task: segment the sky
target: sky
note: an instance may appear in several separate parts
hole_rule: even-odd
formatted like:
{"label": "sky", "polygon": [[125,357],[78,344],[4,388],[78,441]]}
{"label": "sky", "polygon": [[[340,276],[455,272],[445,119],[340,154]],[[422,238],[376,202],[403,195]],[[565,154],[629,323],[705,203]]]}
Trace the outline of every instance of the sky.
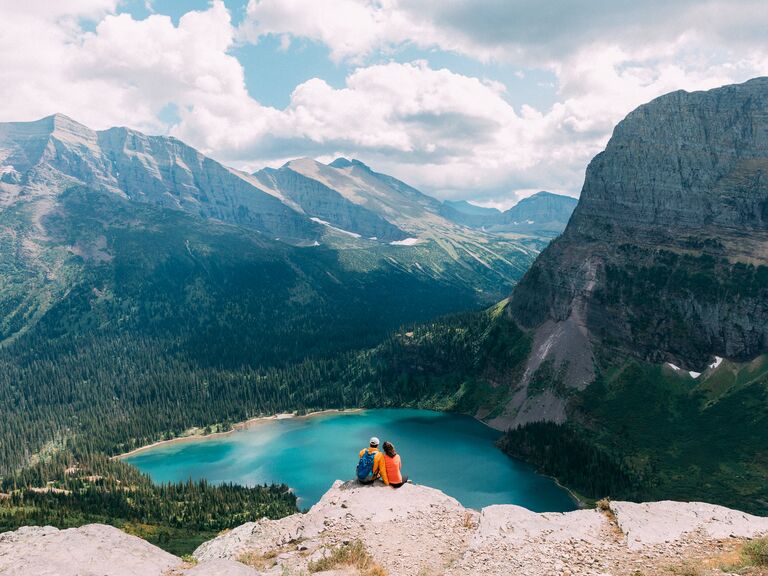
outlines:
{"label": "sky", "polygon": [[338,156],[358,159],[442,199],[466,199],[480,205],[505,208],[535,191],[544,190],[578,196],[588,161],[605,146],[616,123],[637,106],[673,90],[703,90],[768,74],[768,9],[762,0],[352,0],[0,0],[0,121],[33,120],[59,111],[95,129],[124,125],[149,133],[175,136],[225,164],[252,171],[303,156],[327,162]]}

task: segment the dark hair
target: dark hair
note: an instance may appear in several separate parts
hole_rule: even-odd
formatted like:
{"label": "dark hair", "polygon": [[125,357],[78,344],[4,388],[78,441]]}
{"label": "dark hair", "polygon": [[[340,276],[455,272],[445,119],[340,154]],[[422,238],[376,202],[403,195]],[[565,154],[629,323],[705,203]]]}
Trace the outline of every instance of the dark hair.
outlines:
{"label": "dark hair", "polygon": [[393,444],[387,441],[385,441],[383,445],[383,449],[386,454],[390,457],[392,457],[396,456],[396,453],[395,448]]}

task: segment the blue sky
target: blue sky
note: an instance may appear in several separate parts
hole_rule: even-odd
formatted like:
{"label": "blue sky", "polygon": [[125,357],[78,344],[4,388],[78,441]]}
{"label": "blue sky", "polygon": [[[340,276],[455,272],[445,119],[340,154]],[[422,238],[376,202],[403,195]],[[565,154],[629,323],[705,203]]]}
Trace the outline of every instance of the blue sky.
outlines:
{"label": "blue sky", "polygon": [[65,113],[95,129],[124,124],[147,132],[174,135],[224,163],[248,170],[278,165],[294,157],[310,156],[326,162],[339,155],[357,158],[441,198],[463,199],[504,208],[540,188],[578,196],[586,164],[606,144],[614,125],[636,106],[668,91],[706,89],[768,73],[768,48],[764,40],[768,17],[762,0],[584,1],[482,0],[71,0],[55,3],[0,1],[0,99],[0,120],[32,119],[56,112]]}

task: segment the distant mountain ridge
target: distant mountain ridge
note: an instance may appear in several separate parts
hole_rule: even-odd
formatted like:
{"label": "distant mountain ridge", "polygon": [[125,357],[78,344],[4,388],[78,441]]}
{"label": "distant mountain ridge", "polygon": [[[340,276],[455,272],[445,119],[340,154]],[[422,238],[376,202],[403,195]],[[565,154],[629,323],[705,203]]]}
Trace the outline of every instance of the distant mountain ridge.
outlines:
{"label": "distant mountain ridge", "polygon": [[[115,193],[133,201],[149,203],[254,229],[281,241],[300,246],[338,240],[340,229],[349,238],[382,243],[404,240],[424,234],[479,238],[470,229],[484,227],[455,215],[437,200],[390,176],[375,172],[358,160],[337,159],[328,165],[306,158],[292,161],[278,169],[265,168],[251,175],[222,165],[172,137],[149,136],[128,128],[112,128],[96,132],[60,113],[32,122],[0,123],[0,197],[5,204],[14,203],[21,187],[29,193],[46,196],[56,195],[72,185],[82,185]],[[488,228],[504,229],[527,224],[513,209]],[[547,219],[539,210],[536,217]]]}
{"label": "distant mountain ridge", "polygon": [[502,226],[519,223],[526,222],[557,226],[562,223],[567,223],[577,204],[578,199],[568,196],[541,191],[521,200],[515,205],[503,213]]}
{"label": "distant mountain ridge", "polygon": [[364,238],[382,240],[398,240],[437,228],[446,231],[457,229],[455,225],[440,215],[440,204],[437,200],[390,176],[375,172],[360,161],[340,158],[327,165],[308,158],[303,158],[288,162],[279,169],[266,168],[253,174],[254,178],[266,188],[292,200],[307,214],[323,219],[335,226],[360,235]]}
{"label": "distant mountain ridge", "polygon": [[577,203],[577,199],[563,195],[541,191],[523,199],[503,213],[495,208],[486,208],[473,205],[465,201],[446,201],[443,205],[443,214],[452,221],[476,228],[498,233],[505,232],[513,232],[555,236],[564,230]]}
{"label": "distant mountain ridge", "polygon": [[460,200],[456,201],[446,200],[444,204],[462,214],[473,216],[484,216],[488,218],[494,218],[500,216],[502,212],[496,208],[492,208],[475,205],[465,200]]}
{"label": "distant mountain ridge", "polygon": [[63,115],[57,114],[34,122],[0,123],[0,163],[3,167],[3,180],[0,184],[0,194],[5,202],[9,202],[19,186],[41,195],[56,195],[72,185],[83,185],[116,193],[135,201],[149,203],[244,226],[299,244],[308,244],[320,237],[321,226],[300,215],[275,194],[261,188],[249,176],[215,162],[175,138],[148,135],[126,128],[113,128],[96,132]]}

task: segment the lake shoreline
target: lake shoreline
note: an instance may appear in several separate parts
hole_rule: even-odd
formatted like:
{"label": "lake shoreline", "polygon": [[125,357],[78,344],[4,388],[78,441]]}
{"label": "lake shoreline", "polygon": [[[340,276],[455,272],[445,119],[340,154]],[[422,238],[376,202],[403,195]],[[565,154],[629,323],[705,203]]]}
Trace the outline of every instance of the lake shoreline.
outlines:
{"label": "lake shoreline", "polygon": [[[568,493],[579,509],[587,509],[591,507],[590,503],[568,487],[564,485],[554,476],[541,473],[534,468],[534,472],[539,475],[553,480],[556,485]],[[501,434],[504,434],[504,431],[492,426],[475,415],[471,416],[478,422],[493,430],[497,431]],[[527,464],[533,467],[533,465],[519,458],[514,458],[514,459]],[[507,454],[508,457],[513,458],[513,457]],[[502,450],[502,452],[507,453]]]}
{"label": "lake shoreline", "polygon": [[[125,459],[166,444],[200,441],[229,436],[235,433],[280,420],[293,420],[308,419],[324,415],[339,415],[360,413],[368,409],[362,408],[351,408],[347,409],[329,409],[312,412],[299,416],[294,413],[280,413],[269,416],[260,416],[236,423],[229,430],[202,434],[202,428],[192,428],[187,431],[186,435],[151,443],[113,457],[113,459]],[[589,502],[579,496],[569,488],[561,484],[557,478],[541,473],[530,467],[531,473],[551,481],[566,494],[576,509],[582,509],[590,507]],[[487,429],[502,435],[502,431],[472,415],[464,414]],[[495,446],[495,450],[507,457],[522,464],[531,465],[523,460],[511,457]],[[439,414],[460,414],[453,412],[447,412],[440,410],[427,410]]]}
{"label": "lake shoreline", "polygon": [[296,419],[305,419],[319,416],[327,414],[338,414],[359,412],[365,409],[357,408],[350,409],[329,409],[311,412],[301,415],[297,415],[294,413],[279,413],[268,416],[260,416],[236,423],[229,430],[205,434],[201,433],[194,433],[165,440],[157,441],[111,457],[114,460],[121,460],[160,446],[200,440],[206,440],[221,437],[225,437],[240,431],[249,429],[266,422],[279,420]]}

